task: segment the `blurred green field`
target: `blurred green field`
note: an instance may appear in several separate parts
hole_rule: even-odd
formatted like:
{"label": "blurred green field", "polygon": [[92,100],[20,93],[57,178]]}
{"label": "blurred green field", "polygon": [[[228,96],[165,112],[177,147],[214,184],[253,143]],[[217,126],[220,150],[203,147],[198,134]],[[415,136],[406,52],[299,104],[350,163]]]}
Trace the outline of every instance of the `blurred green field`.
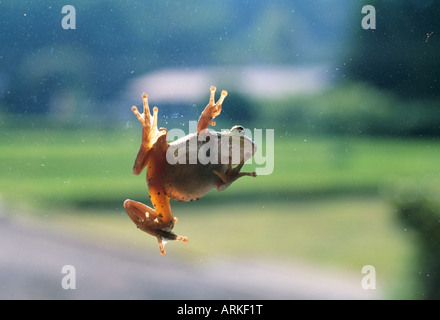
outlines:
{"label": "blurred green field", "polygon": [[[0,193],[11,201],[22,201],[43,206],[64,207],[70,206],[82,208],[90,207],[117,208],[126,198],[143,199],[147,197],[147,187],[144,173],[136,177],[130,172],[140,143],[140,131],[136,129],[117,128],[113,131],[73,130],[9,130],[1,132],[0,155]],[[274,172],[269,175],[260,176],[256,179],[245,177],[234,183],[233,187],[222,192],[222,199],[242,201],[256,197],[267,199],[288,200],[299,198],[343,194],[377,194],[382,186],[394,182],[402,176],[439,174],[440,142],[433,140],[418,140],[387,138],[325,137],[301,135],[293,136],[275,131]],[[213,191],[207,195],[205,199],[216,199],[217,193]],[[250,164],[243,170],[252,170],[257,166]]]}
{"label": "blurred green field", "polygon": [[[372,264],[377,268],[379,279],[388,284],[384,290],[390,297],[410,298],[412,282],[405,277],[411,268],[414,251],[413,237],[395,219],[392,207],[381,197],[381,189],[405,176],[437,175],[439,171],[440,143],[434,140],[407,140],[393,138],[327,137],[301,135],[295,136],[275,131],[274,173],[256,178],[244,177],[222,193],[212,191],[200,201],[188,203],[172,202],[173,211],[180,219],[175,228],[176,232],[190,237],[189,244],[175,243],[168,245],[168,250],[197,260],[213,253],[240,256],[257,256],[270,259],[301,259],[358,273],[364,264]],[[120,127],[114,130],[10,130],[1,132],[0,155],[0,192],[3,202],[10,206],[23,203],[34,208],[47,221],[59,222],[72,229],[90,234],[101,234],[105,240],[111,234],[112,241],[134,244],[155,253],[157,249],[155,241],[136,229],[125,213],[121,203],[128,198],[148,203],[147,186],[144,175],[133,176],[131,169],[140,141],[139,128]],[[252,170],[256,166],[250,163],[245,170]]]}

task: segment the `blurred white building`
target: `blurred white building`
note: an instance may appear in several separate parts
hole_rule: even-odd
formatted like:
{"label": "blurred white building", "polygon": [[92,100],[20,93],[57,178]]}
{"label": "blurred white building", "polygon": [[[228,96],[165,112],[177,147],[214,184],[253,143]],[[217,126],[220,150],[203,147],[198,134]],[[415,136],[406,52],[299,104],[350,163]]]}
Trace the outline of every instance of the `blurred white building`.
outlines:
{"label": "blurred white building", "polygon": [[193,103],[209,97],[209,87],[214,84],[219,91],[224,89],[233,92],[237,92],[255,98],[266,97],[276,97],[298,93],[309,93],[319,91],[329,86],[331,77],[327,66],[309,66],[305,67],[295,66],[247,66],[243,67],[227,66],[210,67],[190,69],[163,69],[143,75],[133,80],[126,89],[127,99],[131,100],[135,99],[135,103],[139,103],[139,98],[143,92],[148,93],[152,102],[183,103]]}

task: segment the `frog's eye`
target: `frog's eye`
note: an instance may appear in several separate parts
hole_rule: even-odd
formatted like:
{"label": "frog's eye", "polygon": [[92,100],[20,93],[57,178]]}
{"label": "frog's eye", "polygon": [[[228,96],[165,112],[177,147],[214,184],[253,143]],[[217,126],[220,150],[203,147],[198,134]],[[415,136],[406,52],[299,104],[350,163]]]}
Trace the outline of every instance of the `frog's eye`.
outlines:
{"label": "frog's eye", "polygon": [[231,132],[242,133],[244,132],[244,130],[243,126],[237,125],[233,127],[232,126]]}

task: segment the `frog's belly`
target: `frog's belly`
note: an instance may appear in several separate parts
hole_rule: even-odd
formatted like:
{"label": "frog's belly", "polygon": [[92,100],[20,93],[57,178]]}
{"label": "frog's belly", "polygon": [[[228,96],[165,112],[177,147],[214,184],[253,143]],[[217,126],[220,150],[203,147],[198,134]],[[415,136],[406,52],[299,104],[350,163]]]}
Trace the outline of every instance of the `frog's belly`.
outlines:
{"label": "frog's belly", "polygon": [[205,165],[199,164],[178,164],[172,165],[168,164],[164,170],[163,181],[163,188],[166,195],[171,198],[180,201],[186,201],[197,200],[203,196],[212,189],[216,187],[219,177],[213,173],[213,170],[217,170],[218,172],[225,173],[227,169],[227,165],[219,164],[209,164]]}

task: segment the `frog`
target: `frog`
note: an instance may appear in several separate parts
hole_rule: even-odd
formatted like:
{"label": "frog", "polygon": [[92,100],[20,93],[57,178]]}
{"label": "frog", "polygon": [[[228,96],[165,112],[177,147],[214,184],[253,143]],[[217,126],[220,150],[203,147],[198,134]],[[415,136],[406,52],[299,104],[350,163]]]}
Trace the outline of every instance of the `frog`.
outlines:
{"label": "frog", "polygon": [[[213,121],[221,112],[223,103],[228,93],[223,89],[219,99],[215,102],[216,87],[211,85],[209,101],[200,116],[197,123],[197,131],[172,142],[168,142],[167,129],[158,127],[158,108],[154,106],[152,115],[150,111],[147,93],[142,94],[143,110],[141,114],[135,105],[131,110],[142,125],[142,135],[141,144],[132,169],[133,174],[138,175],[146,168],[146,178],[149,195],[153,208],[148,206],[143,203],[129,199],[125,200],[123,205],[129,217],[139,229],[157,238],[161,256],[166,254],[164,247],[168,241],[173,240],[184,242],[188,242],[188,237],[175,234],[172,230],[178,219],[173,214],[170,203],[170,199],[186,202],[198,200],[215,187],[218,191],[223,191],[239,178],[246,176],[256,177],[256,172],[241,172],[244,163],[254,155],[256,148],[254,141],[246,136],[244,128],[238,124],[229,129],[219,132],[210,130],[209,126],[213,127],[217,124]],[[208,142],[212,148],[206,153],[212,161],[207,161],[203,157],[199,157],[194,161],[189,161],[191,151],[199,152],[207,147]],[[183,150],[180,161],[169,161],[177,154]]]}

